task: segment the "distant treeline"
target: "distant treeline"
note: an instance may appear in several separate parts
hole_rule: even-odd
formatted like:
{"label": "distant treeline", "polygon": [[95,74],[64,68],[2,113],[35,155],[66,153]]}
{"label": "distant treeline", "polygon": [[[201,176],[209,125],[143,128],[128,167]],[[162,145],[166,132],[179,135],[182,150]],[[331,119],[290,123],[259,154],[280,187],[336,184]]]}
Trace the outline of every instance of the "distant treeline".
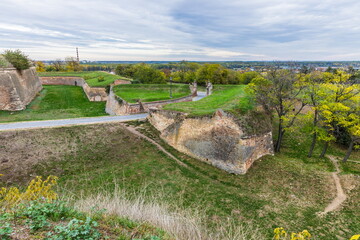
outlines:
{"label": "distant treeline", "polygon": [[205,84],[208,80],[214,84],[248,84],[251,80],[260,74],[254,71],[246,72],[242,72],[229,69],[219,64],[201,64],[193,62],[182,61],[178,63],[158,64],[147,64],[143,63],[137,64],[119,64],[115,70],[116,74],[133,79],[137,82],[142,83],[159,83],[171,80],[180,83],[190,83],[195,81],[200,84]]}

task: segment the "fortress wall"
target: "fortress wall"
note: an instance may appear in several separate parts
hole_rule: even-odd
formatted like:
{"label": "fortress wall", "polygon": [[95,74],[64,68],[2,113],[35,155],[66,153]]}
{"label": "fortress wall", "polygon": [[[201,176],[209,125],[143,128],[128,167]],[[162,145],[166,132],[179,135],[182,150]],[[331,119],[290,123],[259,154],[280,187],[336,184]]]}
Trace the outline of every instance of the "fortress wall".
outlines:
{"label": "fortress wall", "polygon": [[35,98],[38,92],[42,90],[42,85],[40,80],[36,73],[36,71],[34,67],[26,70],[18,71],[15,69],[4,69],[0,70],[0,110],[17,111],[25,109],[28,104]]}
{"label": "fortress wall", "polygon": [[114,94],[111,87],[108,99],[107,98],[106,109],[106,113],[110,114],[111,115],[125,115],[149,112],[150,109],[155,108],[163,108],[161,107],[167,104],[181,102],[187,102],[192,101],[192,96],[190,95],[185,97],[174,99],[160,101],[137,103],[132,104],[127,102]]}
{"label": "fortress wall", "polygon": [[106,89],[102,87],[90,87],[83,78],[77,77],[40,77],[41,80],[44,85],[64,85],[81,86],[83,89],[89,101],[107,101],[107,96]]}
{"label": "fortress wall", "polygon": [[148,119],[153,126],[161,132],[161,137],[170,145],[182,152],[200,160],[205,161],[217,167],[230,173],[239,174],[245,174],[252,165],[254,161],[265,155],[273,155],[273,148],[272,135],[271,131],[263,132],[256,135],[247,135],[236,119],[220,110],[214,116],[210,117],[188,118],[187,114],[171,111],[151,109]]}

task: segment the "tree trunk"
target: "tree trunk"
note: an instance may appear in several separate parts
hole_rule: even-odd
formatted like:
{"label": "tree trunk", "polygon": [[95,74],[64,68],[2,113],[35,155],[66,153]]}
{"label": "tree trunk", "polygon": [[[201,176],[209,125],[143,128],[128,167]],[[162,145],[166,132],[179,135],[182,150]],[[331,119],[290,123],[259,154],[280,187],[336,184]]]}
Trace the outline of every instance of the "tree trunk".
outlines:
{"label": "tree trunk", "polygon": [[279,133],[277,141],[275,147],[275,152],[280,152],[282,140],[285,132],[286,131],[281,129],[283,128],[280,129],[279,127]]}
{"label": "tree trunk", "polygon": [[316,143],[317,135],[316,133],[313,133],[312,141],[308,155],[309,158],[312,157],[313,151],[315,147]]}
{"label": "tree trunk", "polygon": [[[313,151],[315,147],[316,144],[317,134],[315,131],[313,134],[312,141],[308,155],[308,157],[312,157]],[[315,110],[313,124],[314,129],[316,128],[317,124],[317,114],[318,116],[317,110]]]}
{"label": "tree trunk", "polygon": [[352,138],[349,146],[349,147],[345,156],[342,161],[345,162],[347,161],[351,154],[354,146],[354,141]]}
{"label": "tree trunk", "polygon": [[329,145],[329,142],[326,142],[324,146],[323,150],[320,156],[321,158],[325,156],[327,149]]}

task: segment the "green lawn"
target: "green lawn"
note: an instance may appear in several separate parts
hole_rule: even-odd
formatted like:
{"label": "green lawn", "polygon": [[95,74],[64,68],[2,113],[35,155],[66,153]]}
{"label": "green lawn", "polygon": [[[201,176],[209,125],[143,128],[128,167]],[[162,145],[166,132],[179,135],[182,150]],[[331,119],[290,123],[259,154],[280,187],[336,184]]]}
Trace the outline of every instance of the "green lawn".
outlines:
{"label": "green lawn", "polygon": [[242,85],[215,85],[214,88],[213,94],[207,97],[195,102],[187,102],[168,104],[163,108],[167,110],[172,110],[189,113],[190,115],[195,116],[209,115],[213,114],[216,110],[220,108],[225,111],[230,111],[236,108],[245,109],[251,107],[249,101],[248,97],[246,95],[244,90],[246,86]]}
{"label": "green lawn", "polygon": [[[113,90],[116,95],[120,97],[126,101],[130,103],[136,103],[139,99],[143,102],[149,102],[170,99],[169,90],[170,92],[170,84],[127,84],[125,85],[119,85],[114,87]],[[178,98],[190,95],[190,90],[188,85],[173,84],[171,88],[172,88],[172,94],[173,98]]]}
{"label": "green lawn", "polygon": [[[111,84],[116,80],[120,79],[125,80],[132,80],[127,78],[117,75],[110,74],[105,72],[97,71],[95,72],[43,72],[39,73],[38,72],[39,76],[50,77],[62,76],[67,77],[73,76],[80,77],[84,78],[88,85],[92,87],[103,87],[107,86]],[[99,77],[104,77],[104,81],[99,81]]]}
{"label": "green lawn", "polygon": [[82,117],[89,117],[106,115],[105,110],[105,102],[90,102],[87,98],[81,87],[71,86],[43,86],[44,88],[39,94],[28,106],[26,110],[13,112],[5,111],[0,111],[0,122],[28,121],[33,120],[39,120],[60,119]]}

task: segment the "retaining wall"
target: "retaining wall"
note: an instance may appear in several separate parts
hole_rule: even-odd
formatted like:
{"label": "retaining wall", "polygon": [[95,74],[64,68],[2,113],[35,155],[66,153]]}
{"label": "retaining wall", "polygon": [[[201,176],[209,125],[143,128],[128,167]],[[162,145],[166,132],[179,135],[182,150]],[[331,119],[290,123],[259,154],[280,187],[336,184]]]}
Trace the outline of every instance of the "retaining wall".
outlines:
{"label": "retaining wall", "polygon": [[0,110],[17,111],[25,109],[28,104],[34,99],[39,91],[41,91],[42,87],[41,83],[34,67],[26,70],[18,71],[13,68],[0,69]]}
{"label": "retaining wall", "polygon": [[81,86],[83,89],[89,101],[107,101],[107,96],[106,89],[102,87],[90,87],[83,78],[77,77],[40,77],[40,79],[43,85],[64,85]]}
{"label": "retaining wall", "polygon": [[[148,118],[150,123],[161,132],[161,138],[176,149],[195,158],[209,163],[230,173],[239,174],[245,174],[252,165],[254,161],[265,155],[273,154],[273,148],[272,135],[271,131],[267,129],[255,135],[251,135],[247,134],[245,129],[239,121],[230,115],[219,110],[211,117],[190,118],[184,113],[155,109],[151,109]],[[249,122],[246,124],[253,124]]]}
{"label": "retaining wall", "polygon": [[125,115],[149,112],[149,109],[154,108],[160,108],[165,105],[167,104],[181,102],[187,102],[192,101],[192,95],[180,98],[167,100],[150,102],[138,103],[129,103],[114,94],[114,93],[111,86],[109,95],[107,100],[106,107],[106,113],[110,114],[111,115]]}

